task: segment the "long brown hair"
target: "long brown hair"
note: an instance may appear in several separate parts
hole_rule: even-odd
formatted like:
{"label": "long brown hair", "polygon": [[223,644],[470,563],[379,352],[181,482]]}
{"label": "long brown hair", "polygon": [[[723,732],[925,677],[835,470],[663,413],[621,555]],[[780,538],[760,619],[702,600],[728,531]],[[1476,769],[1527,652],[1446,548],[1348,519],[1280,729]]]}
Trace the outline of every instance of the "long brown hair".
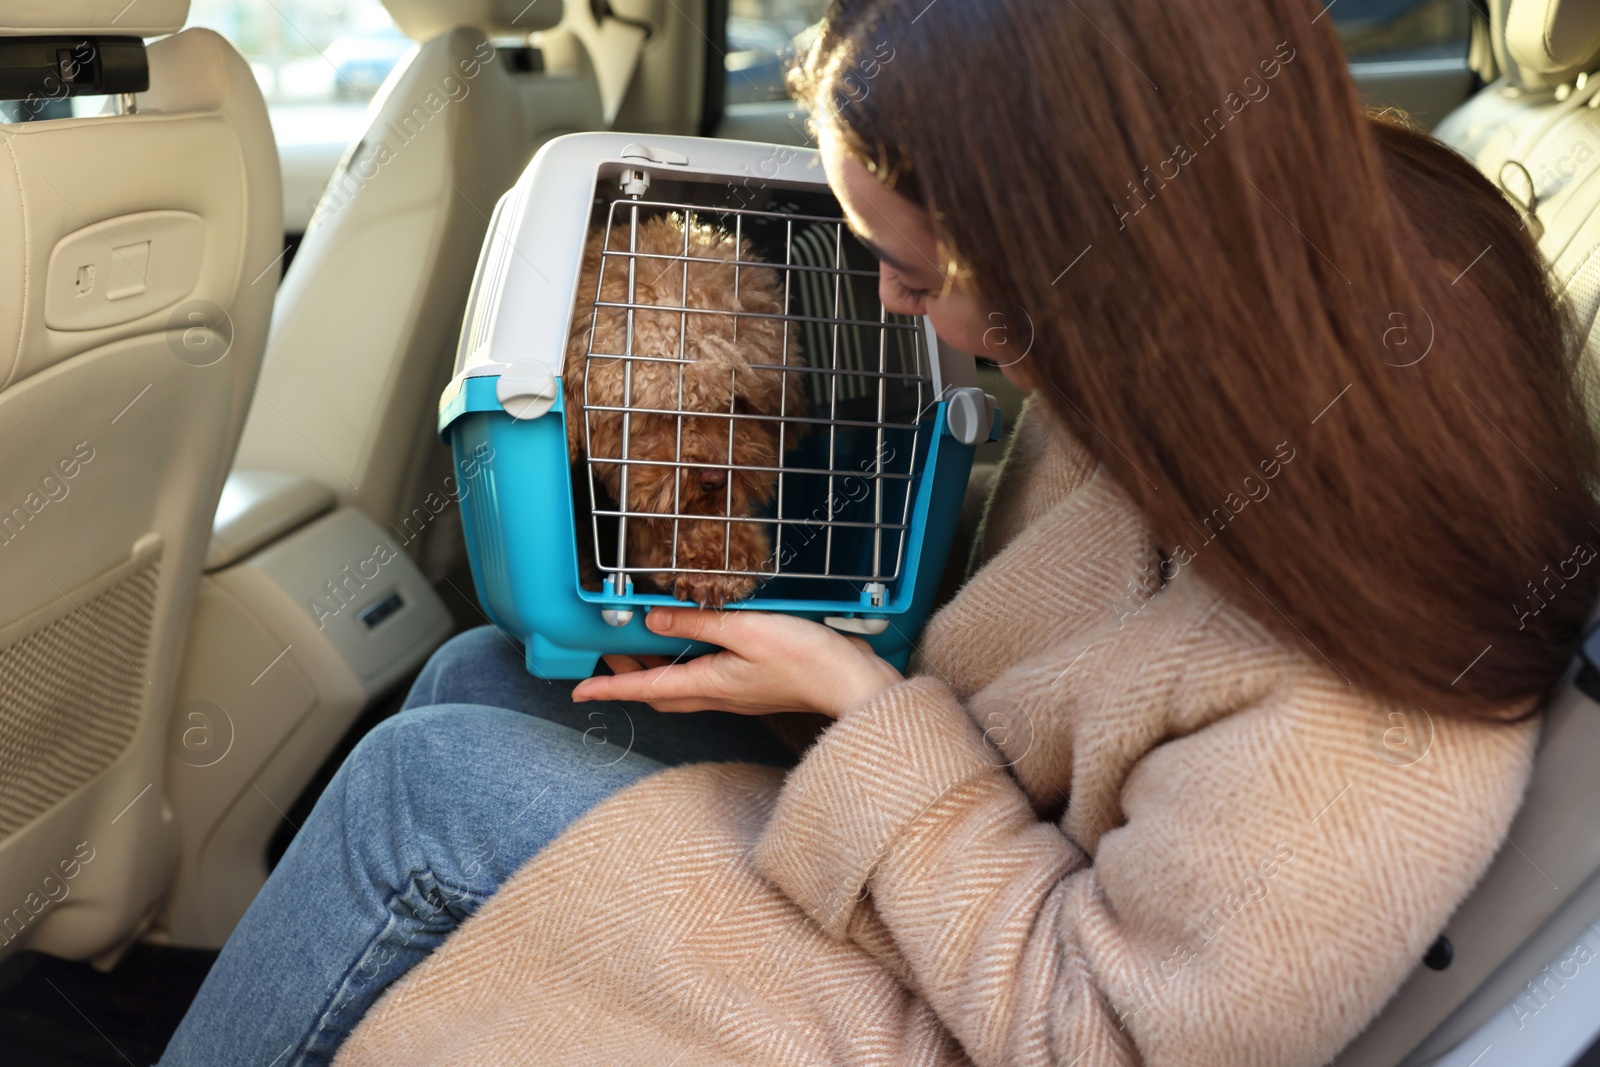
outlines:
{"label": "long brown hair", "polygon": [[954,270],[1032,339],[1031,370],[1045,399],[1147,514],[1159,544],[1184,556],[1228,597],[1355,685],[1427,708],[1494,716],[1522,710],[1562,676],[1600,591],[1596,448],[1574,382],[1580,345],[1517,213],[1465,160],[1425,136],[1363,112],[1332,25],[1314,0],[857,0],[837,3],[794,82],[815,116],[888,184],[927,207]]}

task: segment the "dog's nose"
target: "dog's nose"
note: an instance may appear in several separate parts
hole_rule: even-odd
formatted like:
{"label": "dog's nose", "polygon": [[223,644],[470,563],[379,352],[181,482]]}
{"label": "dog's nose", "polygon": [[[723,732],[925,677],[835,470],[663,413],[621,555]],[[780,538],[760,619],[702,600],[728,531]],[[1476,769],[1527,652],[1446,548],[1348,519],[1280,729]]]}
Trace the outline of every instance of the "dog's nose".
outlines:
{"label": "dog's nose", "polygon": [[696,473],[696,477],[702,490],[709,492],[717,491],[726,487],[728,480],[728,470],[720,468],[701,468]]}

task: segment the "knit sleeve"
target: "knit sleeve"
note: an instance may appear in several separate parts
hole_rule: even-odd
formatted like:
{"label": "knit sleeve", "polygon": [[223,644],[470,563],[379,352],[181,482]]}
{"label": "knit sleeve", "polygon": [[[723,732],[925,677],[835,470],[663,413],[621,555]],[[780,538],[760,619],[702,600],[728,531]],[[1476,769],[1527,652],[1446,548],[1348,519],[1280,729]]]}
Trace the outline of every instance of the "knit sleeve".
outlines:
{"label": "knit sleeve", "polygon": [[944,799],[994,770],[999,761],[946,687],[929,676],[919,676],[889,689],[866,705],[846,715],[827,731],[786,781],[777,816],[768,824],[757,853],[757,863],[832,936],[842,937],[867,880],[900,836]]}
{"label": "knit sleeve", "polygon": [[1431,761],[1401,768],[1375,756],[1367,720],[1383,709],[1356,701],[1339,684],[1278,694],[1150,750],[1127,774],[1120,822],[1083,846],[1059,824],[1042,819],[954,694],[937,680],[918,678],[896,686],[841,718],[790,775],[756,850],[756,865],[834,939],[849,940],[863,915],[884,926],[914,987],[978,1065],[1323,1063],[1360,1031],[1409,972],[1496,850],[1520,799],[1532,750],[1532,730],[1433,721]]}

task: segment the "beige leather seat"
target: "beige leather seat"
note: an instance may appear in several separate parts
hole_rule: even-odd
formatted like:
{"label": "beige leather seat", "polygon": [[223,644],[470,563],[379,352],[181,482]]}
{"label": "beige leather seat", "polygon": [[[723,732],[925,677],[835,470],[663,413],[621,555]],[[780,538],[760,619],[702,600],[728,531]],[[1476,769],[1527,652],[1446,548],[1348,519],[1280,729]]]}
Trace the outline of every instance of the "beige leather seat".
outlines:
{"label": "beige leather seat", "polygon": [[[225,40],[204,29],[181,32],[189,0],[25,0],[0,6],[0,36],[168,36],[148,47],[149,88],[131,99],[137,112],[0,125],[0,547],[0,957],[25,946],[79,959],[113,949],[136,932],[171,876],[174,837],[163,785],[176,665],[217,501],[257,374],[276,282],[272,267],[282,242],[278,159],[261,94],[248,66]],[[97,44],[70,77],[113,62],[114,45]]]}
{"label": "beige leather seat", "polygon": [[[1600,918],[1600,784],[1592,768],[1600,747],[1600,707],[1576,688],[1568,687],[1548,712],[1529,794],[1490,872],[1446,927],[1455,957],[1443,971],[1419,967],[1376,1023],[1337,1059],[1338,1064],[1373,1066],[1432,1063],[1450,1051],[1449,1064],[1468,1062],[1534,1064],[1570,1062],[1541,1045],[1512,1051],[1508,1039],[1556,1041],[1562,1028],[1552,1017],[1569,1008],[1594,1017],[1582,994],[1551,998],[1568,977],[1551,964]],[[1595,316],[1600,307],[1600,75],[1600,0],[1513,0],[1495,4],[1495,50],[1504,74],[1440,124],[1433,132],[1469,157],[1522,208],[1559,285],[1571,302],[1586,342],[1587,374],[1593,375],[1600,349]],[[1508,1026],[1503,1036],[1479,1027]],[[1549,1006],[1536,1025],[1528,1021]]]}
{"label": "beige leather seat", "polygon": [[1508,10],[1504,41],[1509,73],[1446,119],[1436,133],[1474,161],[1529,216],[1542,248],[1577,312],[1581,329],[1590,337],[1600,303],[1600,213],[1600,78],[1589,77],[1600,64],[1600,4],[1590,0],[1516,0]]}
{"label": "beige leather seat", "polygon": [[[292,472],[314,478],[402,538],[434,581],[460,558],[458,522],[437,522],[427,503],[443,497],[450,463],[432,428],[438,395],[448,380],[470,280],[496,203],[543,142],[561,133],[600,128],[604,120],[597,78],[584,48],[560,24],[563,8],[557,0],[386,0],[404,32],[424,42],[380,90],[366,134],[348,153],[321,202],[280,293],[259,388],[240,449],[239,466]],[[504,49],[498,57],[486,37],[522,36],[542,30],[539,51]]]}

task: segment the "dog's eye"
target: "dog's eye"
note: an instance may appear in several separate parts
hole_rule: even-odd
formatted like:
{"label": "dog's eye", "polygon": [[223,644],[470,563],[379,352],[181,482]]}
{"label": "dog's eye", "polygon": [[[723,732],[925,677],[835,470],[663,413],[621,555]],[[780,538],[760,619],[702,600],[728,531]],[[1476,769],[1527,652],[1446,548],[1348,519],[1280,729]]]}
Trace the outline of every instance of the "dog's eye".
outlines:
{"label": "dog's eye", "polygon": [[734,414],[744,416],[774,416],[778,414],[775,403],[770,407],[759,407],[753,404],[746,398],[741,396],[735,398],[732,409]]}

